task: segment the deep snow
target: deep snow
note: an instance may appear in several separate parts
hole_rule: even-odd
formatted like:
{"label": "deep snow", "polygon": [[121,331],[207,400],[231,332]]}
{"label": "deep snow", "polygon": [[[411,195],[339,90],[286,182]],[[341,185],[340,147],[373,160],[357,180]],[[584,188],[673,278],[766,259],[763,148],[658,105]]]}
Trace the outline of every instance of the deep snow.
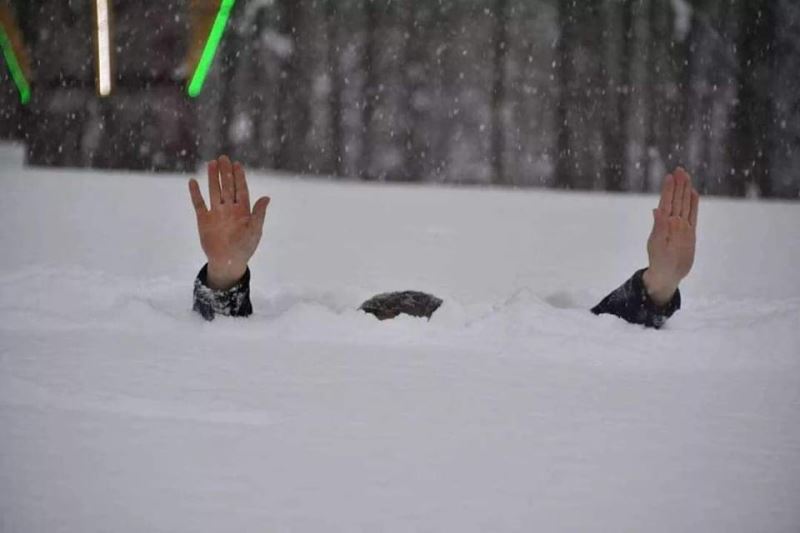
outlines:
{"label": "deep snow", "polygon": [[[272,195],[264,241],[252,264],[255,316],[206,322],[191,312],[191,285],[202,260],[184,177],[23,168],[19,151],[5,146],[0,151],[0,532],[283,531],[603,531],[798,532],[800,520],[800,204],[703,199],[697,263],[683,290],[685,306],[662,331],[646,330],[611,317],[595,317],[586,310],[645,262],[644,246],[655,196],[365,185],[252,175],[251,191]],[[406,289],[428,290],[446,301],[430,322],[408,317],[382,323],[355,310],[362,300],[380,291]]]}

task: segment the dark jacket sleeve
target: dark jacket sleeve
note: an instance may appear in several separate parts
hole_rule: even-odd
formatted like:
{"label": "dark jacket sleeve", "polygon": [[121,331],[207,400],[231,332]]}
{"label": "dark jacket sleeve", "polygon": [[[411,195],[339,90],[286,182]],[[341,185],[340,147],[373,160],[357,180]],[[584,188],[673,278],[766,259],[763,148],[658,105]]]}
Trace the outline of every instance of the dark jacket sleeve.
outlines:
{"label": "dark jacket sleeve", "polygon": [[622,285],[607,296],[591,310],[595,314],[613,314],[631,323],[639,324],[658,329],[680,308],[681,302],[680,291],[677,289],[670,302],[664,306],[658,306],[652,301],[647,292],[642,278],[645,268],[638,271]]}
{"label": "dark jacket sleeve", "polygon": [[207,320],[213,320],[216,314],[237,317],[245,317],[252,314],[252,308],[249,293],[250,272],[248,268],[241,280],[234,286],[226,290],[215,290],[208,287],[207,282],[207,264],[198,273],[194,283],[194,301],[193,310],[199,313]]}

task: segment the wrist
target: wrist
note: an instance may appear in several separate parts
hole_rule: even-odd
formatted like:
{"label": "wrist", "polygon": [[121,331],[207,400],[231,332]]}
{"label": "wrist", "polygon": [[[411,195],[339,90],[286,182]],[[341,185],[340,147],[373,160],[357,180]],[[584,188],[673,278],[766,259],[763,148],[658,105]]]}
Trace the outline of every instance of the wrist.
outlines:
{"label": "wrist", "polygon": [[659,306],[667,305],[672,299],[678,287],[678,282],[661,275],[649,268],[642,274],[642,280],[648,295],[653,302]]}
{"label": "wrist", "polygon": [[225,290],[229,289],[238,283],[242,278],[247,270],[247,264],[241,264],[230,261],[220,263],[209,260],[207,270],[207,284],[209,288],[217,290]]}

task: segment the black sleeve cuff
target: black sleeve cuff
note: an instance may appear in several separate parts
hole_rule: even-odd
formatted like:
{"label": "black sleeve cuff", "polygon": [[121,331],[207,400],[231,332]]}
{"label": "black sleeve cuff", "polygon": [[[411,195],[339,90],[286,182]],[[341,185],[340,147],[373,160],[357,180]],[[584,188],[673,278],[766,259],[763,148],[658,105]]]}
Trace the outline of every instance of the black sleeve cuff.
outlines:
{"label": "black sleeve cuff", "polygon": [[621,286],[607,296],[596,306],[591,310],[595,314],[612,314],[634,324],[639,324],[658,329],[681,307],[681,292],[677,289],[670,302],[663,306],[659,306],[654,303],[648,294],[642,278],[645,269],[641,269]]}
{"label": "black sleeve cuff", "polygon": [[245,317],[252,314],[252,307],[249,295],[250,272],[248,268],[239,282],[231,288],[224,290],[215,290],[207,287],[207,263],[200,271],[195,279],[193,292],[194,298],[193,310],[200,314],[207,320],[213,320],[216,314],[237,317]]}

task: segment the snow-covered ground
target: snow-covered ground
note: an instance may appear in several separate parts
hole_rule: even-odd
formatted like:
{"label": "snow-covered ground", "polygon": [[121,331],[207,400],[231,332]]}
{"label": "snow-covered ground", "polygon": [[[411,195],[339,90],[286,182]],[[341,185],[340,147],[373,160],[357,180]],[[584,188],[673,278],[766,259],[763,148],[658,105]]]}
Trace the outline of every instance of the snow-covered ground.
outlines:
{"label": "snow-covered ground", "polygon": [[[374,186],[253,175],[251,190],[273,196],[263,245],[252,264],[255,316],[206,322],[191,312],[191,283],[202,262],[184,177],[23,168],[19,151],[2,147],[0,163],[0,532],[422,531],[800,532],[800,205],[705,199],[701,208],[698,260],[684,288],[684,307],[662,331],[645,330],[612,317],[593,317],[587,309],[641,266],[655,197],[400,186]],[[379,291],[423,289],[446,299],[431,321],[406,317],[382,323],[355,310],[362,300]]]}

